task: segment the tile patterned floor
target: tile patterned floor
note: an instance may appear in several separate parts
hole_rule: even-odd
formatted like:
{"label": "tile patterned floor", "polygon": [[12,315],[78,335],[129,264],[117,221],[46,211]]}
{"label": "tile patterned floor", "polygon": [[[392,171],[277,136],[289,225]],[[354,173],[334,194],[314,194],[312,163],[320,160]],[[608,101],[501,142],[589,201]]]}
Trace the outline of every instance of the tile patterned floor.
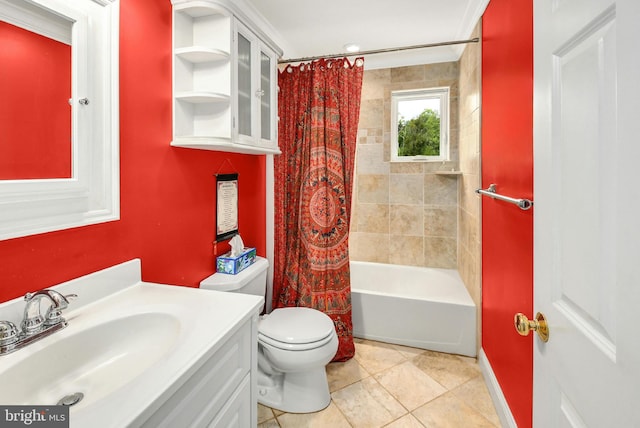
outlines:
{"label": "tile patterned floor", "polygon": [[500,427],[500,423],[475,359],[372,341],[356,339],[356,356],[345,363],[331,363],[326,367],[332,399],[331,403],[324,411],[308,414],[293,414],[285,413],[260,405],[258,407],[258,426],[262,428],[322,428],[361,427],[365,428],[386,427],[391,428],[458,427]]}

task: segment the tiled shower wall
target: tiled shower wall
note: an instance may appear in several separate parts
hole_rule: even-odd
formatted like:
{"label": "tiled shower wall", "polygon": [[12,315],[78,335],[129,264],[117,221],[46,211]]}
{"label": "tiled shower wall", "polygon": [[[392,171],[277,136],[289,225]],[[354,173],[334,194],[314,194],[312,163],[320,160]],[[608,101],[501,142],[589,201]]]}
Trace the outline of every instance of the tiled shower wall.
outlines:
{"label": "tiled shower wall", "polygon": [[[451,268],[458,268],[458,175],[438,175],[438,171],[448,172],[459,167],[458,133],[459,62],[433,64],[386,69],[364,71],[355,174],[355,189],[353,202],[350,241],[350,258],[354,260],[406,265]],[[450,146],[451,162],[390,162],[390,131],[391,91],[398,90],[437,87],[450,86]]]}
{"label": "tiled shower wall", "polygon": [[[458,270],[477,308],[481,308],[481,199],[474,191],[481,187],[481,140],[480,136],[481,104],[481,43],[467,45],[460,61],[460,70],[459,119],[460,168],[463,174],[459,179],[458,242]],[[478,338],[480,338],[481,326],[481,311],[477,310],[477,318]],[[481,37],[481,27],[478,23],[471,37]],[[478,346],[482,343],[478,339]]]}
{"label": "tiled shower wall", "polygon": [[[481,186],[480,132],[481,106],[481,43],[467,44],[459,62],[442,63],[408,67],[364,71],[355,174],[355,183],[350,240],[350,259],[355,260],[432,267],[457,268],[476,306],[481,308],[481,199],[474,191]],[[392,90],[425,88],[439,86],[451,86],[451,162],[390,163],[390,94]],[[438,175],[438,171],[452,170],[460,171],[460,175]],[[471,37],[481,37],[481,27],[479,22]],[[478,309],[478,344],[480,344],[481,317]]]}

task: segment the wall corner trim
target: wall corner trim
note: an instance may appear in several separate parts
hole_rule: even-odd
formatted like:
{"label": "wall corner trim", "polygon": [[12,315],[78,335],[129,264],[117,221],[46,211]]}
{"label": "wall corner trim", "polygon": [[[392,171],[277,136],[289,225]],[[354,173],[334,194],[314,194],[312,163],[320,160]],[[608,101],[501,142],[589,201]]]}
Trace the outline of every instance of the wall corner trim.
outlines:
{"label": "wall corner trim", "polygon": [[497,413],[503,427],[517,428],[517,425],[495,375],[491,366],[483,349],[481,347],[478,357],[478,363],[481,369],[485,383],[492,399]]}

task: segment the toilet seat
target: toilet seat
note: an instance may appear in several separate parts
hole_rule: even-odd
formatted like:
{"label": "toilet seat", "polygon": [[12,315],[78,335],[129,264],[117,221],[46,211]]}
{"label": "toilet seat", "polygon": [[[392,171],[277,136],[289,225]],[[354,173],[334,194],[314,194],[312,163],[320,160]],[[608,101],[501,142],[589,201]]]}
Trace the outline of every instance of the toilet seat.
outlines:
{"label": "toilet seat", "polygon": [[319,341],[300,344],[294,344],[283,342],[278,341],[263,335],[259,333],[258,338],[259,343],[266,344],[278,349],[289,351],[303,351],[315,349],[324,346],[332,340],[334,335],[330,334],[325,338]]}
{"label": "toilet seat", "polygon": [[262,318],[258,325],[258,335],[259,341],[280,349],[286,350],[299,351],[317,348],[322,346],[329,342],[335,334],[335,325],[329,316],[315,309],[298,307],[278,308]]}

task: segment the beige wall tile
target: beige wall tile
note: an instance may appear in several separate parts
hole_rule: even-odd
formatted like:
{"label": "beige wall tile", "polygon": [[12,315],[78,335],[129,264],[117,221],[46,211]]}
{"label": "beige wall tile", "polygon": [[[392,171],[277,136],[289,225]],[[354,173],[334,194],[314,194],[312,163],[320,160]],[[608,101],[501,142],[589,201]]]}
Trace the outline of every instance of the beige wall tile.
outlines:
{"label": "beige wall tile", "polygon": [[423,174],[423,162],[391,162],[390,165],[390,172],[393,174]]}
{"label": "beige wall tile", "polygon": [[457,238],[457,233],[458,213],[457,207],[453,206],[447,206],[443,207],[424,207],[424,236],[435,237],[444,237]]}
{"label": "beige wall tile", "polygon": [[442,268],[448,268],[453,269],[457,268],[457,238],[424,237],[424,254],[425,260],[428,266]]}
{"label": "beige wall tile", "polygon": [[422,176],[413,174],[393,174],[390,176],[389,191],[389,202],[393,204],[423,204],[423,192],[424,180]]}
{"label": "beige wall tile", "polygon": [[359,203],[357,230],[360,232],[366,232],[380,234],[388,234],[390,230],[390,212],[389,214],[390,207],[386,204],[375,204]]}
{"label": "beige wall tile", "polygon": [[[388,175],[390,168],[389,162],[384,162],[383,157],[383,148],[382,144],[361,144],[357,147],[356,160],[357,170],[359,174],[369,174]],[[366,137],[369,138],[380,138],[378,137]]]}
{"label": "beige wall tile", "polygon": [[421,162],[423,169],[424,173],[431,173],[439,171],[449,171],[458,169],[458,163],[454,161],[445,161],[441,162]]}
{"label": "beige wall tile", "polygon": [[423,207],[420,205],[401,205],[393,204],[389,206],[389,233],[393,235],[414,236],[422,237],[424,232],[423,223]]}
{"label": "beige wall tile", "polygon": [[[463,174],[460,180],[460,205],[461,209],[466,211],[478,219],[481,212],[481,204],[482,200],[480,195],[475,192],[481,187],[480,176],[473,174]],[[479,224],[475,226],[479,228]]]}
{"label": "beige wall tile", "polygon": [[383,120],[383,99],[372,99],[370,100],[361,100],[361,106],[359,120],[359,127],[364,128],[375,128],[380,126]]}
{"label": "beige wall tile", "polygon": [[459,73],[459,66],[458,62],[445,62],[441,63],[431,64],[425,67],[425,80],[429,81],[432,80],[458,79]]}
{"label": "beige wall tile", "polygon": [[349,237],[349,251],[350,259],[360,261],[366,261],[384,263],[389,263],[389,243],[390,235],[386,234],[369,233],[361,232],[351,233]]}
{"label": "beige wall tile", "polygon": [[[360,127],[356,168],[356,188],[353,211],[352,234],[358,235],[351,240],[351,253],[353,260],[377,261],[420,266],[455,267],[457,263],[456,241],[457,235],[457,216],[454,209],[458,202],[458,178],[432,175],[434,171],[459,170],[463,158],[467,168],[474,168],[474,162],[479,156],[479,149],[468,158],[460,151],[474,150],[474,139],[479,136],[476,130],[478,124],[462,118],[459,110],[464,97],[469,91],[478,93],[479,87],[466,88],[460,80],[462,74],[470,75],[474,70],[457,62],[449,62],[379,70],[365,70],[363,83]],[[450,162],[390,163],[390,95],[393,90],[414,89],[441,86],[450,86]],[[437,246],[445,250],[438,255],[426,251],[424,237],[447,238],[446,245],[441,242]],[[461,147],[463,137],[470,141],[465,148]],[[415,254],[409,254],[408,248],[415,248]],[[374,218],[379,213],[379,222]],[[388,209],[380,207],[386,204]]]}
{"label": "beige wall tile", "polygon": [[357,181],[357,203],[389,203],[389,175],[372,175],[358,174]]}
{"label": "beige wall tile", "polygon": [[458,201],[457,192],[458,188],[457,177],[443,176],[432,174],[426,174],[424,177],[424,205],[457,205]]}
{"label": "beige wall tile", "polygon": [[361,100],[380,99],[384,98],[384,87],[390,83],[391,69],[379,69],[375,70],[368,70],[364,72],[363,79],[363,83],[361,95]]}
{"label": "beige wall tile", "polygon": [[[460,86],[459,117],[460,168],[463,174],[459,181],[459,215],[460,226],[458,230],[458,270],[469,292],[477,307],[481,307],[481,200],[474,191],[481,186],[481,135],[480,131],[481,101],[481,44],[477,44],[468,44],[460,60],[460,72],[459,82]],[[481,311],[477,311],[477,318],[478,348],[481,342]],[[481,23],[477,24],[472,37],[479,37],[481,33]]]}
{"label": "beige wall tile", "polygon": [[417,81],[421,81],[425,80],[425,65],[418,65],[416,66],[410,66],[404,67],[392,68],[390,76],[391,78],[391,82],[394,83],[401,82],[401,83]]}
{"label": "beige wall tile", "polygon": [[425,260],[422,252],[424,243],[424,238],[415,236],[390,235],[389,254],[389,263],[394,264],[414,266],[425,266]]}

